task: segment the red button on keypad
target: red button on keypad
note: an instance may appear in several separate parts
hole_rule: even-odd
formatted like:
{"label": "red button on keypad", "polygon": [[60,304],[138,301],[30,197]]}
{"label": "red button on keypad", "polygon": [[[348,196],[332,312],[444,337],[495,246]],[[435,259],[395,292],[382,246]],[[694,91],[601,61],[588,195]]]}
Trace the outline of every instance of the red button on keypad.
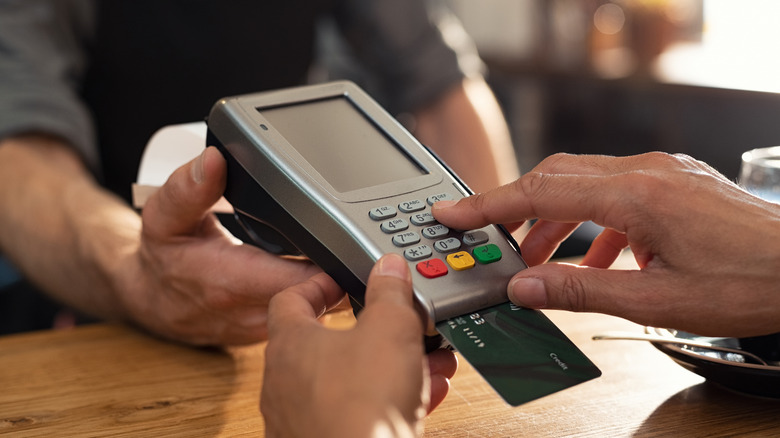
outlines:
{"label": "red button on keypad", "polygon": [[428,278],[434,278],[442,276],[447,274],[448,268],[442,260],[438,259],[431,259],[418,263],[416,266],[417,271],[422,275]]}

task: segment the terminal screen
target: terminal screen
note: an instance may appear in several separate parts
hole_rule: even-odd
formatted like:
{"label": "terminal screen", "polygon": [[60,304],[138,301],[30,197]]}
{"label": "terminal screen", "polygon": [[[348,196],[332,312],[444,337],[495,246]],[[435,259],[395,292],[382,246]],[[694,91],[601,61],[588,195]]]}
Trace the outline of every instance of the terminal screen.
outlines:
{"label": "terminal screen", "polygon": [[331,98],[268,108],[257,108],[259,112],[322,177],[337,191],[343,193],[425,175],[426,171],[413,160],[345,96]]}

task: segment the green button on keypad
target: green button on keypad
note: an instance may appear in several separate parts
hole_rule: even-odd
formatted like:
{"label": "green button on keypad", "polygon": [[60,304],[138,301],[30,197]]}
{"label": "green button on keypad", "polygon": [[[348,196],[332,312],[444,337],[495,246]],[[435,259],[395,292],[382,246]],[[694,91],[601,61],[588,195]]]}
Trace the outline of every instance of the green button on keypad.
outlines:
{"label": "green button on keypad", "polygon": [[475,258],[478,263],[483,264],[487,264],[495,262],[500,260],[502,256],[501,250],[497,245],[493,244],[489,244],[487,245],[481,246],[474,249],[473,253]]}

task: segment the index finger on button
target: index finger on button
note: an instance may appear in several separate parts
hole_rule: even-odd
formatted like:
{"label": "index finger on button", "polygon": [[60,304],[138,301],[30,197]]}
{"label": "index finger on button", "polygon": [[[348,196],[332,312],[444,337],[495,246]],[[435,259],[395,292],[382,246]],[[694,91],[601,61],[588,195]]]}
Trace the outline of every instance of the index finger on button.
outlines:
{"label": "index finger on button", "polygon": [[461,229],[475,229],[491,224],[513,223],[536,218],[560,222],[582,222],[591,220],[602,225],[622,230],[624,218],[622,214],[616,214],[624,211],[632,197],[625,197],[626,181],[619,181],[624,175],[605,176],[589,175],[567,175],[532,172],[524,175],[516,181],[488,192],[471,196],[455,202],[445,202],[434,204],[433,213],[437,220],[450,227]]}

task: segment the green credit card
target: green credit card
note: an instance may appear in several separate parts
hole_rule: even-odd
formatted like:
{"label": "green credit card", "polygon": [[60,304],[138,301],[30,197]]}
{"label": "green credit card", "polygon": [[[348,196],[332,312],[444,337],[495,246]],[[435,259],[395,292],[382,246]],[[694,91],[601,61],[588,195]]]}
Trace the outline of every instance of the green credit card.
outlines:
{"label": "green credit card", "polygon": [[522,308],[508,302],[476,312],[437,323],[437,329],[450,343],[510,405],[515,406],[567,388],[600,376],[601,372],[541,311]]}

